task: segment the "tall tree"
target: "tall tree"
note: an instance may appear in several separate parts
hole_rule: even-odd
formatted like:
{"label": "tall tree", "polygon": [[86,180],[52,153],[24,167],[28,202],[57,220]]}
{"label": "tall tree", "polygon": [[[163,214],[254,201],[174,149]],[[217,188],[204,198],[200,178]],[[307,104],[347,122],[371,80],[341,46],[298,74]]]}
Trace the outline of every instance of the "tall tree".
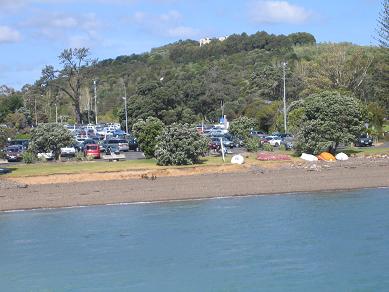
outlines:
{"label": "tall tree", "polygon": [[77,124],[82,122],[82,115],[80,106],[81,92],[82,86],[88,72],[87,67],[95,62],[90,59],[90,52],[88,48],[73,48],[63,50],[59,57],[60,64],[64,67],[60,70],[55,70],[53,66],[46,66],[42,71],[42,82],[47,84],[62,91],[71,99],[74,109]]}
{"label": "tall tree", "polygon": [[377,39],[381,47],[385,48],[389,48],[389,0],[383,0],[382,3],[382,9],[379,15],[378,22],[379,27],[377,29]]}

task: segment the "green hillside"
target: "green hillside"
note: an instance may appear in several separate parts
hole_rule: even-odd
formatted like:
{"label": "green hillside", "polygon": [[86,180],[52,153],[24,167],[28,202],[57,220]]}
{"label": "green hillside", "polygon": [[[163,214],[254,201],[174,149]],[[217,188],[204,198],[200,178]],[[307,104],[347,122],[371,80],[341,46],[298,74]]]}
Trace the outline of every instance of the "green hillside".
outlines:
{"label": "green hillside", "polygon": [[[280,35],[270,35],[265,32],[259,32],[252,35],[242,34],[231,35],[224,41],[212,40],[210,44],[200,46],[198,42],[190,40],[176,42],[139,55],[120,56],[115,59],[101,60],[94,64],[82,68],[80,106],[83,122],[94,121],[93,80],[97,80],[98,121],[123,121],[124,114],[123,97],[127,93],[129,121],[130,126],[139,118],[155,116],[167,124],[175,122],[185,122],[216,121],[221,114],[221,103],[224,103],[224,113],[231,119],[243,114],[255,118],[259,128],[265,130],[276,129],[281,126],[280,114],[283,91],[283,63],[287,61],[286,72],[286,87],[288,104],[316,92],[329,89],[350,93],[379,110],[387,112],[389,108],[388,73],[388,55],[387,50],[374,47],[362,47],[347,43],[331,44],[317,44],[314,37],[307,33],[296,33],[288,36]],[[26,123],[33,123],[35,119],[35,105],[39,122],[55,121],[55,104],[57,104],[58,115],[62,121],[75,122],[75,117],[72,102],[66,94],[55,86],[55,82],[67,86],[60,74],[57,79],[44,82],[40,79],[33,86],[25,86],[21,92],[7,93],[0,97],[0,123],[9,123],[9,114],[21,107],[18,119],[26,118]]]}

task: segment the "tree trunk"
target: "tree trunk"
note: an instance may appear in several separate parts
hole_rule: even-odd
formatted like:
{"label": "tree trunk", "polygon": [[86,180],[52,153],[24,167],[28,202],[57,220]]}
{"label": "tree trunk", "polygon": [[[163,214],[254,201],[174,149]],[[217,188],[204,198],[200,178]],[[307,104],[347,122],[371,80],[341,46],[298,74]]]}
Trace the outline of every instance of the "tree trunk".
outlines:
{"label": "tree trunk", "polygon": [[76,121],[77,124],[81,124],[81,114],[79,98],[77,98],[74,102],[74,106]]}

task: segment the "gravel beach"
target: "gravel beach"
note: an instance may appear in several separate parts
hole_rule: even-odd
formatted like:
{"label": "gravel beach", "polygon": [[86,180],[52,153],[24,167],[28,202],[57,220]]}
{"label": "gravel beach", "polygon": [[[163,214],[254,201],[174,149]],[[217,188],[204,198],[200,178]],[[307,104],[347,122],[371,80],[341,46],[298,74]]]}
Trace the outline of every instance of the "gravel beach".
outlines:
{"label": "gravel beach", "polygon": [[298,163],[290,164],[277,168],[262,168],[258,166],[245,167],[238,172],[233,169],[229,172],[173,176],[144,175],[137,178],[121,178],[120,173],[108,180],[93,180],[93,174],[90,174],[90,181],[82,181],[78,182],[74,174],[70,181],[67,176],[63,174],[65,183],[53,183],[48,176],[45,184],[40,178],[39,183],[33,183],[33,178],[26,178],[27,184],[21,178],[16,182],[8,179],[0,178],[0,211],[45,208],[53,208],[94,205],[179,200],[202,199],[206,198],[268,194],[278,194],[296,192],[310,192],[385,187],[389,187],[389,159],[357,159],[347,162],[327,163],[323,162],[313,163]]}

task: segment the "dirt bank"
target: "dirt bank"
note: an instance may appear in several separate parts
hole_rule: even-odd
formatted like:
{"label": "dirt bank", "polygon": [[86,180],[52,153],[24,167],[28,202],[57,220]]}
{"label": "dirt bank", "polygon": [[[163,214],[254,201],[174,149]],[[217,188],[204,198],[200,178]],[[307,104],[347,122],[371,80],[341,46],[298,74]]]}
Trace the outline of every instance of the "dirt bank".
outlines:
{"label": "dirt bank", "polygon": [[284,164],[277,168],[263,168],[259,166],[237,167],[233,166],[219,169],[216,167],[207,173],[203,170],[199,170],[200,174],[193,170],[192,175],[187,175],[179,170],[170,170],[170,174],[165,176],[154,172],[143,176],[139,173],[126,172],[122,173],[105,174],[101,180],[98,174],[85,182],[84,176],[74,175],[66,175],[66,182],[58,177],[46,177],[46,183],[33,183],[32,178],[18,179],[18,184],[0,189],[0,211],[8,210],[63,207],[151,201],[183,200],[224,196],[236,196],[262,194],[275,194],[293,192],[310,192],[349,189],[384,187],[389,187],[389,159],[368,160],[364,159],[341,163],[318,163],[312,164],[300,163]]}

